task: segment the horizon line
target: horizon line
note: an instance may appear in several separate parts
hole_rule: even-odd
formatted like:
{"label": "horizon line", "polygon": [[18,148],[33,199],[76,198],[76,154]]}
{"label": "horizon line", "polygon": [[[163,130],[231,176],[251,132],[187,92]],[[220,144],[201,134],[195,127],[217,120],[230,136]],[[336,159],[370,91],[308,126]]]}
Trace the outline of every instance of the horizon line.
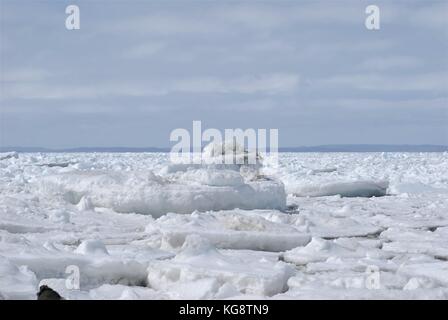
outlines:
{"label": "horizon line", "polygon": [[[430,144],[324,144],[322,145],[286,147],[279,147],[277,152],[444,152],[448,151],[448,145]],[[0,152],[38,153],[60,153],[95,152],[140,153],[147,152],[154,153],[158,152],[165,153],[170,151],[171,147],[133,147],[111,146],[100,147],[96,146],[92,147],[87,147],[83,146],[79,147],[55,148],[37,147],[9,146],[7,147],[0,147]],[[269,153],[269,148],[266,149]]]}

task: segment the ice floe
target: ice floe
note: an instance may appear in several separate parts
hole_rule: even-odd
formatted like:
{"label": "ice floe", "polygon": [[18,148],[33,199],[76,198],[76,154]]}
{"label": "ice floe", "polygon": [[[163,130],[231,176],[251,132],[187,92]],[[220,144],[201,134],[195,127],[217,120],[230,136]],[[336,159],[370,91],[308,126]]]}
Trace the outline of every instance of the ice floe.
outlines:
{"label": "ice floe", "polygon": [[319,262],[326,261],[332,258],[359,258],[375,256],[381,256],[385,257],[390,256],[378,249],[365,247],[355,240],[341,238],[337,240],[326,240],[319,238],[313,238],[311,242],[304,247],[300,247],[287,251],[282,254],[282,258],[284,261],[293,263],[297,265],[305,265],[312,262]]}
{"label": "ice floe", "polygon": [[282,251],[297,247],[308,243],[311,238],[304,227],[299,225],[296,226],[279,223],[278,218],[273,220],[273,215],[277,214],[277,217],[283,215],[288,218],[286,214],[278,212],[266,210],[237,210],[206,212],[195,212],[190,215],[183,215],[171,213],[164,216],[149,224],[146,229],[149,236],[160,242],[161,248],[178,248],[183,245],[188,235],[195,234],[207,239],[214,245],[219,248],[263,250],[268,251]]}
{"label": "ice floe", "polygon": [[307,185],[299,188],[293,193],[297,196],[308,196],[315,197],[339,195],[345,197],[375,197],[387,195],[388,181],[355,181],[353,182],[344,182],[332,183],[320,185]]}
{"label": "ice floe", "polygon": [[286,205],[286,196],[283,184],[279,181],[268,179],[245,181],[238,172],[231,170],[202,170],[176,172],[166,177],[158,176],[151,172],[112,172],[90,171],[74,171],[66,173],[45,176],[37,182],[37,188],[44,194],[48,196],[60,197],[73,204],[79,204],[83,197],[88,197],[93,206],[110,208],[118,212],[149,214],[157,217],[168,212],[190,213],[196,210],[221,210],[237,208],[248,209],[284,209]]}
{"label": "ice floe", "polygon": [[[248,256],[244,259],[240,257],[234,257],[220,253],[209,241],[197,235],[189,235],[186,239],[180,252],[170,261],[159,261],[151,263],[148,269],[148,283],[152,288],[159,289],[169,287],[178,292],[182,292],[178,286],[198,287],[198,283],[202,286],[207,286],[207,291],[211,294],[223,294],[223,291],[236,290],[241,293],[271,296],[286,290],[286,282],[293,273],[293,268],[282,262],[273,263],[262,259],[258,259]],[[210,298],[213,296],[204,296],[201,298]],[[221,289],[225,284],[226,288]]]}

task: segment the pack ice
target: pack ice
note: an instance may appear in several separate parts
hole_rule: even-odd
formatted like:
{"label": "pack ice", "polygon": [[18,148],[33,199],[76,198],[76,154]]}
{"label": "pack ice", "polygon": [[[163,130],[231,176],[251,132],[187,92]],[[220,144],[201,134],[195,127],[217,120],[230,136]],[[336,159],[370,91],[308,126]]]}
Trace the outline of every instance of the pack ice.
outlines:
{"label": "pack ice", "polygon": [[[398,299],[448,299],[448,214],[448,153],[326,153],[280,154],[278,164],[263,156],[254,166],[246,164],[247,152],[224,145],[207,147],[203,155],[210,158],[223,156],[230,151],[243,164],[231,165],[210,162],[199,164],[171,163],[167,153],[0,153],[0,299],[35,299],[39,286],[45,283],[67,299],[321,299]],[[79,270],[79,288],[68,285],[76,274],[72,270]]]}
{"label": "pack ice", "polygon": [[244,166],[236,165],[204,165],[172,164],[162,168],[157,172],[145,170],[134,171],[84,170],[73,170],[47,175],[36,180],[36,188],[42,194],[63,199],[72,204],[78,204],[87,201],[95,207],[109,208],[121,213],[133,213],[148,214],[158,217],[169,212],[190,213],[194,211],[225,210],[237,208],[246,209],[276,209],[283,210],[286,206],[286,195],[283,183],[275,178],[266,176],[260,177],[255,175]]}

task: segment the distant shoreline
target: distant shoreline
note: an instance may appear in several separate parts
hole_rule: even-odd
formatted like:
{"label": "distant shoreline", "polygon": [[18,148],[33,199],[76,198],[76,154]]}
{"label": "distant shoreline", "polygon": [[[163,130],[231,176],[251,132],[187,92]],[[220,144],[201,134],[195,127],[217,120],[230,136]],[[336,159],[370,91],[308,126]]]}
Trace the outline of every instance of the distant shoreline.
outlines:
{"label": "distant shoreline", "polygon": [[[285,147],[279,148],[279,152],[284,153],[308,153],[319,152],[323,153],[340,152],[373,152],[371,153],[380,152],[448,152],[448,146],[442,145],[322,145],[318,146]],[[37,147],[0,147],[0,152],[11,152],[13,151],[21,153],[91,153],[95,152],[100,153],[166,153],[170,151],[170,148],[142,147],[89,147],[67,148],[59,148],[57,149]]]}

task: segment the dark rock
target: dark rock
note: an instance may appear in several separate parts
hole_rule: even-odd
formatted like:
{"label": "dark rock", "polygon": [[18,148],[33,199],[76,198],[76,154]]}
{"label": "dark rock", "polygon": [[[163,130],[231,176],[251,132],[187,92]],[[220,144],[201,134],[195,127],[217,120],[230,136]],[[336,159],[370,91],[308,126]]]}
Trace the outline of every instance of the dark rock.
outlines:
{"label": "dark rock", "polygon": [[41,285],[43,286],[40,286],[39,291],[37,294],[37,300],[63,300],[64,298],[59,295],[56,291],[45,285]]}

